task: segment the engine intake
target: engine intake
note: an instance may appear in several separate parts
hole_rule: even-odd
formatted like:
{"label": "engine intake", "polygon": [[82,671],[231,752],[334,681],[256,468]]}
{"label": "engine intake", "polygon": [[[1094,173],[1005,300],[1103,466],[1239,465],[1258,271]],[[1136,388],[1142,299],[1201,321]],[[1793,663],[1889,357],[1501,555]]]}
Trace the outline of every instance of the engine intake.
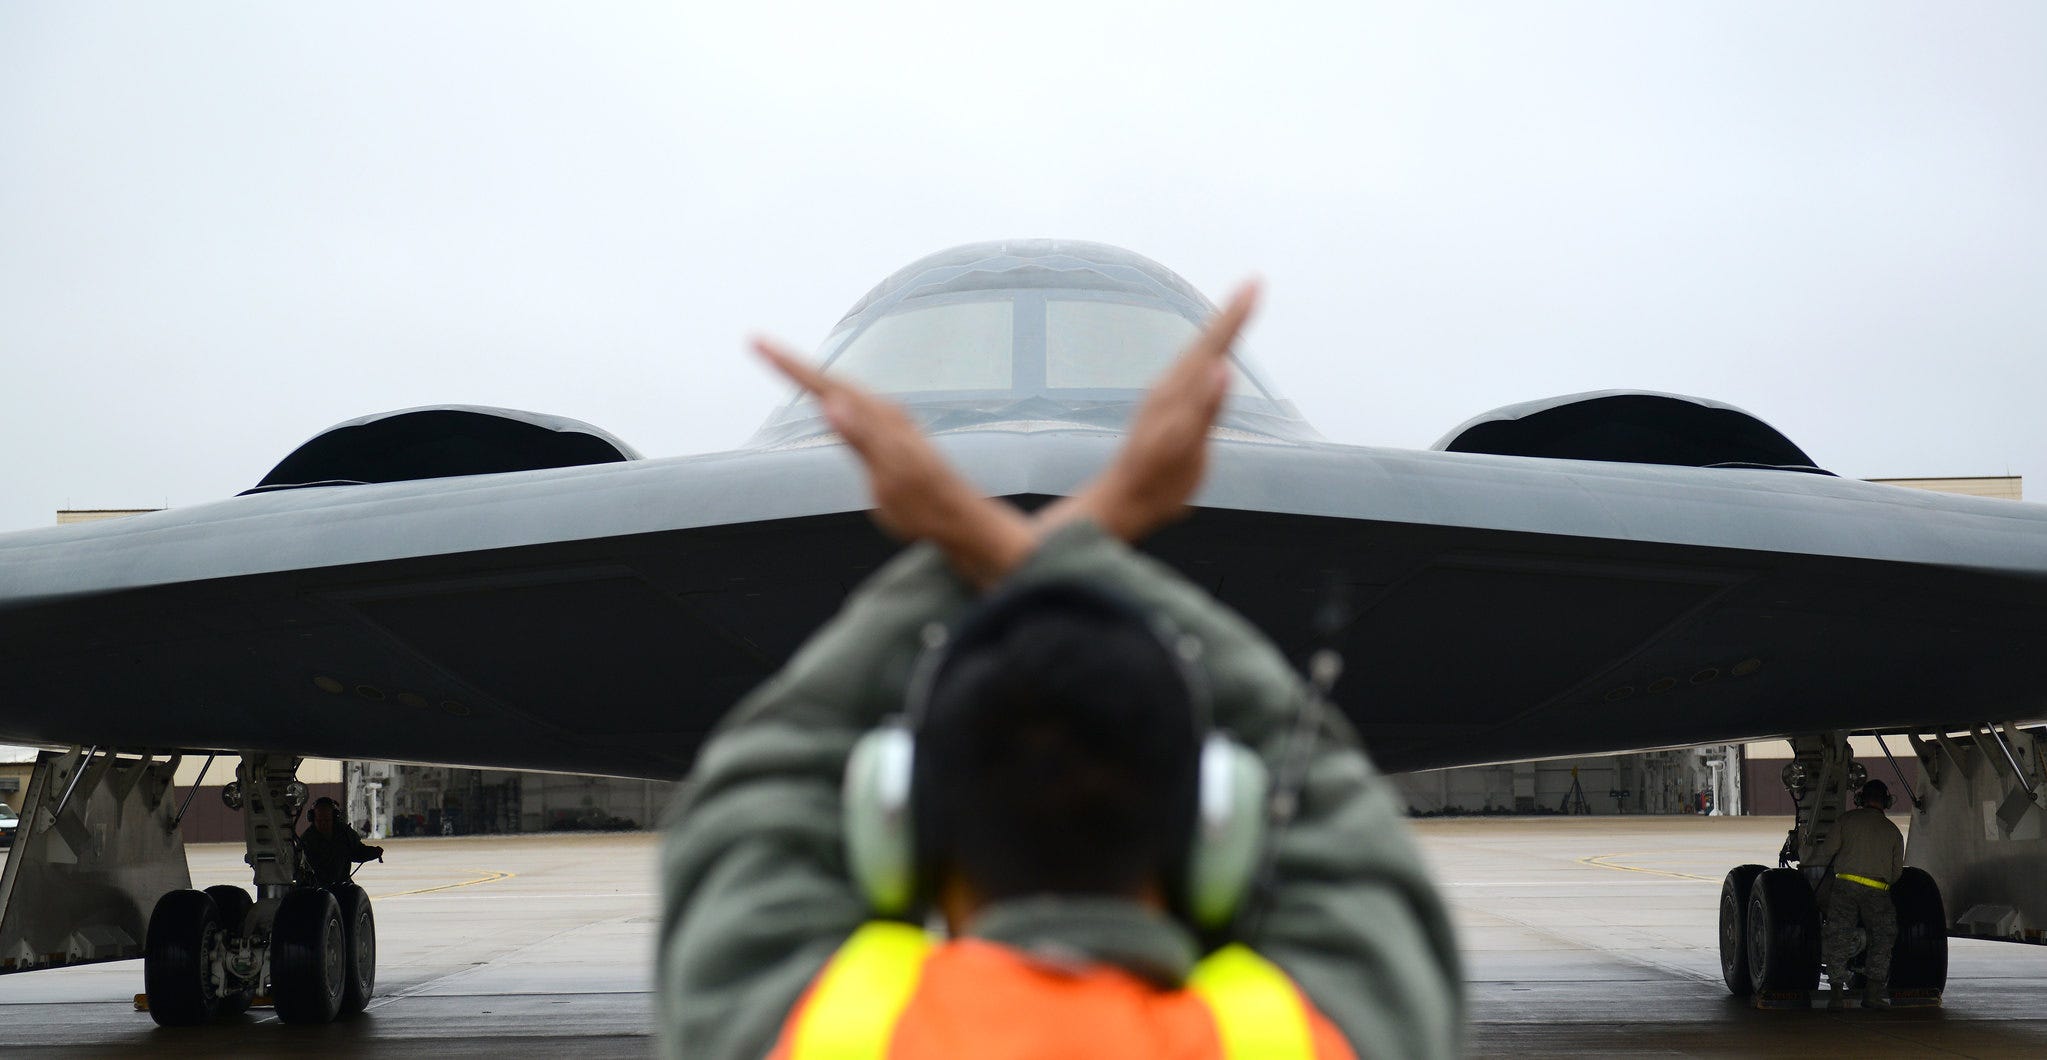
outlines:
{"label": "engine intake", "polygon": [[357,484],[492,474],[642,459],[637,451],[608,432],[581,421],[527,411],[447,404],[380,413],[337,424],[301,445],[273,468],[250,493],[309,486]]}
{"label": "engine intake", "polygon": [[1432,445],[1436,451],[1702,467],[1737,467],[1783,469],[1825,474],[1802,449],[1762,420],[1736,406],[1688,396],[1644,391],[1614,390],[1569,395],[1506,406],[1471,419]]}

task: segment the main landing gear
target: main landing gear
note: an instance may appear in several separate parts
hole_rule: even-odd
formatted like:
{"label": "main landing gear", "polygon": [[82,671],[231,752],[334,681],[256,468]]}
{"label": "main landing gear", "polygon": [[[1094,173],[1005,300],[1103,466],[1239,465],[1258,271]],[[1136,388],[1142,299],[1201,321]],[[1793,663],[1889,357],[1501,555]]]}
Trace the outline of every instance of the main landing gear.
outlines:
{"label": "main landing gear", "polygon": [[246,859],[254,871],[257,897],[233,885],[169,891],[157,903],[150,918],[144,957],[144,975],[151,1017],[162,1026],[188,1026],[243,1012],[260,996],[269,996],[280,1019],[293,1023],[321,1023],[362,1012],[374,992],[376,950],[374,917],[368,895],[353,883],[330,889],[312,885],[293,838],[293,823],[304,808],[308,792],[294,777],[298,760],[289,756],[253,755],[244,758],[235,784],[222,792],[232,808],[245,808]]}
{"label": "main landing gear", "polygon": [[[1777,869],[1754,864],[1736,866],[1724,879],[1720,897],[1719,936],[1723,981],[1736,997],[1752,997],[1759,1007],[1807,1007],[1820,982],[1822,915],[1816,893],[1825,876],[1825,866],[1811,863],[1814,854],[1867,776],[1865,767],[1853,761],[1845,732],[1793,740],[1796,757],[1782,775],[1797,807],[1797,816],[1780,854]],[[1909,867],[1889,892],[1898,913],[1898,931],[1889,974],[1890,995],[1897,1004],[1938,1004],[1947,972],[1947,922],[1938,886],[1926,871]],[[1849,987],[1861,989],[1861,944],[1843,974]]]}

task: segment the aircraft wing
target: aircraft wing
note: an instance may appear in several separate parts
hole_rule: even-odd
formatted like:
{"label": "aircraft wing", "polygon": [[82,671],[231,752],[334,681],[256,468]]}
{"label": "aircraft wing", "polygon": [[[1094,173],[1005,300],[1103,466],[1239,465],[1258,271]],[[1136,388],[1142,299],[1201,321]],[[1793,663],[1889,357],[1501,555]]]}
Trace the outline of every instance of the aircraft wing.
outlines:
{"label": "aircraft wing", "polygon": [[[703,735],[744,692],[773,670],[893,548],[865,519],[865,482],[843,448],[826,445],[492,475],[260,493],[178,511],[0,537],[0,737],[21,742],[237,750],[668,777],[683,773]],[[1340,641],[1349,666],[1335,696],[1389,770],[1688,744],[1836,728],[1933,727],[2036,713],[2030,661],[2047,620],[2047,513],[2036,507],[1778,471],[1676,467],[1338,446],[1220,443],[1197,511],[1147,546],[1261,625],[1297,658],[1316,642],[1311,620],[1334,584],[1344,587],[1354,613]],[[1070,492],[1101,466],[1120,438],[1097,430],[983,430],[940,437],[941,448],[989,493],[1031,504]]]}

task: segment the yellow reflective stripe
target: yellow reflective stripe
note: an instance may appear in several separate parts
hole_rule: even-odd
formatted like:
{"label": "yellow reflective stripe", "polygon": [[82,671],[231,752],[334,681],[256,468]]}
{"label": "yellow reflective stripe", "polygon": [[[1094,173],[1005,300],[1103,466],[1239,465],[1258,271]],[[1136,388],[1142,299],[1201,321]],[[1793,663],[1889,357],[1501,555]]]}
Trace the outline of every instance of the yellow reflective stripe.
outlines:
{"label": "yellow reflective stripe", "polygon": [[1289,978],[1279,968],[1244,945],[1232,943],[1199,962],[1188,981],[1188,987],[1206,1003],[1216,1023],[1224,1056],[1230,1059],[1312,1060],[1314,1055],[1311,1030],[1302,998]]}
{"label": "yellow reflective stripe", "polygon": [[932,943],[924,930],[904,923],[875,921],[862,926],[842,945],[819,976],[791,1037],[791,1060],[884,1060],[898,1020],[911,999]]}
{"label": "yellow reflective stripe", "polygon": [[1858,875],[1843,873],[1836,873],[1838,878],[1846,880],[1879,890],[1886,890],[1890,889],[1890,884],[1882,881]]}

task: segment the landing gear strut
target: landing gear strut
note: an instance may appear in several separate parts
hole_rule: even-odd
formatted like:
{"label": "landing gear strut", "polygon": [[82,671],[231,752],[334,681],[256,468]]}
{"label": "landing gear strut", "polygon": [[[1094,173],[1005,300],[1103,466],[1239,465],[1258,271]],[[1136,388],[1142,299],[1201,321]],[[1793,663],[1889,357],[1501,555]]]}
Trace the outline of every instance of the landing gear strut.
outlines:
{"label": "landing gear strut", "polygon": [[256,898],[240,887],[174,890],[160,898],[150,920],[143,968],[152,1019],[164,1026],[194,1025],[245,1011],[259,994],[267,994],[285,1023],[321,1023],[363,1011],[374,992],[375,929],[369,896],[353,883],[330,890],[316,885],[296,846],[293,824],[305,807],[308,791],[294,777],[299,760],[292,756],[245,755],[234,784],[222,792],[231,809],[244,809],[246,859],[254,874]]}

